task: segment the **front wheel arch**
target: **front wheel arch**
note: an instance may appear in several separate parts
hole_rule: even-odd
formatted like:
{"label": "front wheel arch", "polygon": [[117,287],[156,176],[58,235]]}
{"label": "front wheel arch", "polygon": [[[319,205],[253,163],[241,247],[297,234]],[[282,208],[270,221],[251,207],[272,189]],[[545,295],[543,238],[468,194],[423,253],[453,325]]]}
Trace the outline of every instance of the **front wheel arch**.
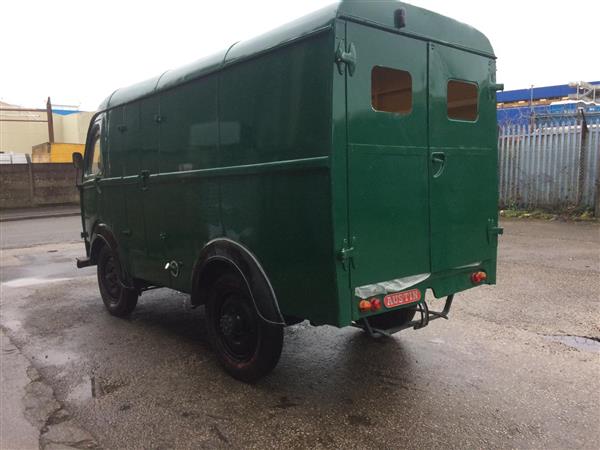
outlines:
{"label": "front wheel arch", "polygon": [[93,264],[97,264],[100,252],[103,246],[108,246],[113,252],[118,253],[118,243],[111,229],[105,224],[101,223],[97,223],[93,229],[90,248],[90,259]]}

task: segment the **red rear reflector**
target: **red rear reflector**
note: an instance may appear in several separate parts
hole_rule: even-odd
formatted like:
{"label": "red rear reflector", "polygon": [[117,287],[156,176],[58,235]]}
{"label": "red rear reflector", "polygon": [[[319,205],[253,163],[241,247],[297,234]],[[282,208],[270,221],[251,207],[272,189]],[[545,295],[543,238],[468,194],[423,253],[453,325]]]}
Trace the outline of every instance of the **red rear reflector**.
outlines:
{"label": "red rear reflector", "polygon": [[421,292],[417,289],[413,289],[413,290],[390,294],[384,297],[384,303],[387,308],[392,308],[420,301],[421,299]]}
{"label": "red rear reflector", "polygon": [[371,302],[367,300],[361,300],[358,306],[360,311],[363,312],[367,312],[371,310]]}
{"label": "red rear reflector", "polygon": [[381,309],[381,302],[379,299],[375,298],[370,300],[371,308],[372,313]]}
{"label": "red rear reflector", "polygon": [[480,271],[473,273],[471,276],[471,280],[474,284],[478,284],[486,280],[487,279],[487,275],[486,273],[482,271]]}

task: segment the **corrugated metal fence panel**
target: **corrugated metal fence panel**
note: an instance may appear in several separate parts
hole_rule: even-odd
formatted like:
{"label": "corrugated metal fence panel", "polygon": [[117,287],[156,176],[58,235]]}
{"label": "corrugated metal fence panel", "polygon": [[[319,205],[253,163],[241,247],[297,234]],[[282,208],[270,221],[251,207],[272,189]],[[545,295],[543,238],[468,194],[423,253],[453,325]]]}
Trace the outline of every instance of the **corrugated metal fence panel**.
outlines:
{"label": "corrugated metal fence panel", "polygon": [[502,207],[534,208],[539,207],[556,209],[571,206],[594,208],[598,175],[598,161],[600,157],[600,117],[588,120],[588,129],[585,146],[581,148],[582,136],[582,127],[570,117],[534,126],[519,124],[507,124],[499,128],[499,185],[500,203]]}

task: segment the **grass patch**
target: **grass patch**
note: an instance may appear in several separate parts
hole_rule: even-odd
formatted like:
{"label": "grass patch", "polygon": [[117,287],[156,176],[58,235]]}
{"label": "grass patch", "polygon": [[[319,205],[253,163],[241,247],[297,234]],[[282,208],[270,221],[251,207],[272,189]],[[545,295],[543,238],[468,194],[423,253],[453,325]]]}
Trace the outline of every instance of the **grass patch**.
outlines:
{"label": "grass patch", "polygon": [[593,211],[589,209],[573,208],[569,208],[559,211],[551,211],[540,209],[529,210],[525,209],[508,208],[500,210],[500,217],[506,218],[523,219],[535,219],[553,221],[553,220],[574,221],[598,221],[598,218],[594,217]]}

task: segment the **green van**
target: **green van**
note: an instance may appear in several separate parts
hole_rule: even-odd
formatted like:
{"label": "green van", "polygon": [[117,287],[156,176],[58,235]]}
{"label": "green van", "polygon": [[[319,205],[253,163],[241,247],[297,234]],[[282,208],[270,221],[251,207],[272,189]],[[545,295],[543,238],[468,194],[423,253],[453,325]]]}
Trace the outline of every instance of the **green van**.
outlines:
{"label": "green van", "polygon": [[[496,91],[494,52],[487,39],[475,29],[440,15],[400,2],[342,1],[254,39],[233,44],[227,50],[127,88],[116,90],[101,104],[89,127],[85,156],[73,158],[81,173],[79,184],[86,257],[78,260],[78,268],[96,264],[100,293],[109,312],[120,317],[131,313],[143,291],[162,286],[190,294],[192,305],[205,305],[207,333],[218,359],[233,377],[253,382],[274,368],[282,351],[283,327],[308,319],[312,325],[357,326],[376,338],[407,328],[419,329],[435,318],[447,318],[454,293],[496,281],[498,225]],[[432,298],[446,298],[444,305],[430,309],[425,300],[426,290]]]}

